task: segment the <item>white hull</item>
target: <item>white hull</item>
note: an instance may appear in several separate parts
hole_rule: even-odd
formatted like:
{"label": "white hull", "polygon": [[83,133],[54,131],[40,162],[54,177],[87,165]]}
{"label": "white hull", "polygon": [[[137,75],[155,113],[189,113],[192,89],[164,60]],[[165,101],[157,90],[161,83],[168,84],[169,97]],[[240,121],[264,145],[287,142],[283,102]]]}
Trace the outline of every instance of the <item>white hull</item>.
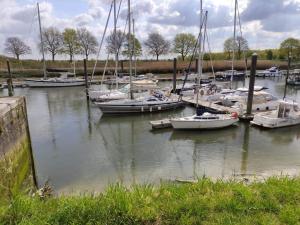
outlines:
{"label": "white hull", "polygon": [[83,86],[85,85],[85,81],[82,79],[63,80],[61,80],[57,79],[51,79],[47,80],[26,80],[25,82],[26,86],[34,88],[52,87],[70,87],[79,86]]}
{"label": "white hull", "polygon": [[238,121],[238,119],[229,117],[225,119],[226,118],[219,120],[208,120],[204,121],[204,120],[191,119],[191,117],[185,117],[187,118],[172,119],[170,120],[172,125],[174,129],[218,129],[227,127],[232,125]]}

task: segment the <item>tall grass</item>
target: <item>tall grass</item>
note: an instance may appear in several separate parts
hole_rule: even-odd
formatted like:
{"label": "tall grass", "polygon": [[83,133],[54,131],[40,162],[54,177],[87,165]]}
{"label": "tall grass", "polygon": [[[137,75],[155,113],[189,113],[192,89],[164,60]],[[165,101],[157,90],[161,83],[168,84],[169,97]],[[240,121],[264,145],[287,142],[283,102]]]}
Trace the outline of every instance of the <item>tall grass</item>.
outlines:
{"label": "tall grass", "polygon": [[194,184],[185,184],[165,183],[157,187],[149,185],[143,186],[135,186],[129,189],[119,185],[109,187],[106,192],[97,196],[89,195],[77,197],[58,197],[41,200],[36,197],[30,197],[23,195],[14,198],[9,207],[3,210],[0,219],[0,224],[49,224],[54,225],[65,224],[109,224],[113,225],[124,224],[145,224],[149,225],[168,224],[238,224],[252,225],[257,224],[287,224],[291,225],[300,224],[300,179],[278,178],[271,178],[265,182],[247,185],[237,182],[213,182],[207,179],[203,179]]}

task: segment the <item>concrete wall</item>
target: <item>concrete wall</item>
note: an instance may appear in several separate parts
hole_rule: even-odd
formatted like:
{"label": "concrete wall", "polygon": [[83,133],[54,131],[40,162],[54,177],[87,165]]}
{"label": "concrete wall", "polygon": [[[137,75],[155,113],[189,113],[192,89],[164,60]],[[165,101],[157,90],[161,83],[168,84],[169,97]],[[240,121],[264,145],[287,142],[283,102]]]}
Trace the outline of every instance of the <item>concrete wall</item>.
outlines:
{"label": "concrete wall", "polygon": [[28,181],[28,178],[32,177],[32,172],[33,164],[29,130],[28,125],[26,107],[26,102],[24,97],[14,97],[10,98],[0,98],[0,201],[4,198],[10,197],[19,191],[23,185],[24,181]]}

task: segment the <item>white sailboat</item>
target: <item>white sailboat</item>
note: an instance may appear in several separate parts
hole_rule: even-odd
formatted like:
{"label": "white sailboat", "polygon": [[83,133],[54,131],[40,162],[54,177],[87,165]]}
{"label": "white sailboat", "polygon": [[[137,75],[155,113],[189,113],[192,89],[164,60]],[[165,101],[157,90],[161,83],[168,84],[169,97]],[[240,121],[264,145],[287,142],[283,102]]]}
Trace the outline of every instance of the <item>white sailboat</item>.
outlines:
{"label": "white sailboat", "polygon": [[[78,86],[82,86],[86,83],[84,79],[76,78],[75,72],[74,74],[73,74],[66,72],[61,73],[61,76],[57,78],[47,78],[46,64],[45,59],[45,54],[43,38],[42,31],[41,19],[40,14],[39,3],[37,3],[38,18],[39,24],[40,39],[42,47],[43,66],[43,70],[44,76],[42,79],[26,79],[25,82],[26,86],[33,87],[67,87]],[[70,77],[71,74],[74,77]]]}
{"label": "white sailboat", "polygon": [[300,110],[298,104],[294,102],[284,101],[280,101],[278,109],[273,111],[260,113],[256,114],[253,121],[251,121],[251,124],[262,127],[267,128],[277,128],[290,126],[299,125],[300,123]]}
{"label": "white sailboat", "polygon": [[231,114],[233,115],[227,114],[213,114],[206,112],[201,115],[195,115],[193,116],[174,119],[171,119],[170,121],[174,129],[215,129],[224,128],[232,125],[237,122],[238,122],[238,115],[236,114]]}

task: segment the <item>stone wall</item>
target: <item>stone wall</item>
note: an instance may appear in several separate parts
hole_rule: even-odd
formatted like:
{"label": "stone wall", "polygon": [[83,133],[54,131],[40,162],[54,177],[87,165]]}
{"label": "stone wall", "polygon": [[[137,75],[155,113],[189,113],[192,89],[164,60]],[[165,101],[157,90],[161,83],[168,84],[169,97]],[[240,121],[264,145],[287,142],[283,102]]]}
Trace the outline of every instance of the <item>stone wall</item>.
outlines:
{"label": "stone wall", "polygon": [[11,98],[0,98],[0,199],[8,198],[20,191],[22,185],[27,178],[32,177],[33,160],[31,147],[26,108],[26,102],[24,97],[13,97]]}

